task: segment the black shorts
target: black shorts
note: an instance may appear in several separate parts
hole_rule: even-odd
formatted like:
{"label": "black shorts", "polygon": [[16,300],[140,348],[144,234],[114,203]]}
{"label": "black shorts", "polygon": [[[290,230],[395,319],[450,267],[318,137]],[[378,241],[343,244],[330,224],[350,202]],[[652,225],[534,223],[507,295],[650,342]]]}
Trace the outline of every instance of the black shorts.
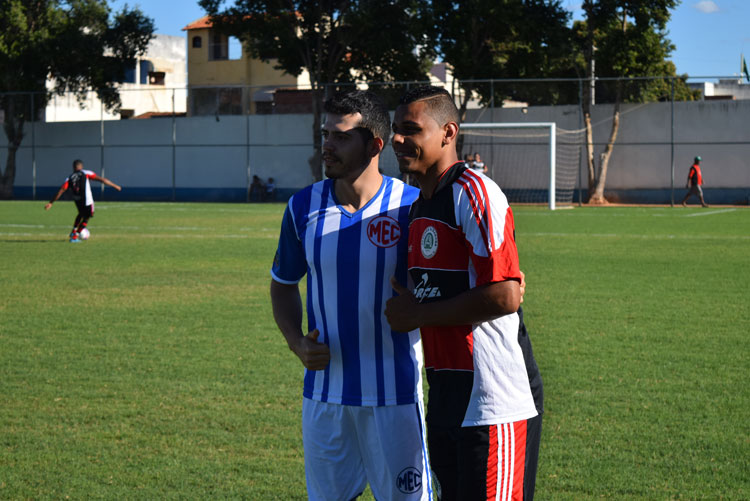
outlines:
{"label": "black shorts", "polygon": [[427,425],[431,467],[438,481],[441,501],[464,500],[468,501],[494,499],[496,493],[500,492],[500,498],[516,501],[529,501],[533,499],[541,428],[541,415],[531,419],[505,424],[470,427],[447,427]]}
{"label": "black shorts", "polygon": [[94,212],[94,205],[85,205],[83,202],[75,201],[78,211],[79,216],[87,220],[93,216]]}

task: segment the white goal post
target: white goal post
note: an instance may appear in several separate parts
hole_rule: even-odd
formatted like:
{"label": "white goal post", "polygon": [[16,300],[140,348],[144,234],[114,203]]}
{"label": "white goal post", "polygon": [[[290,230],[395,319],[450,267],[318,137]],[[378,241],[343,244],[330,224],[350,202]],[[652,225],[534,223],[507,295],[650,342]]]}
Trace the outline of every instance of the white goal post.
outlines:
{"label": "white goal post", "polygon": [[[465,123],[461,125],[459,130],[469,131],[492,130],[490,129],[501,130],[499,129],[512,130],[539,129],[545,132],[549,147],[547,158],[549,172],[548,197],[549,210],[555,210],[556,204],[556,187],[557,157],[557,125],[553,122],[525,122],[509,123],[489,122],[487,123]],[[464,141],[464,150],[466,151],[466,141]],[[467,151],[471,153],[471,148]]]}
{"label": "white goal post", "polygon": [[[572,206],[574,195],[579,177],[583,136],[583,130],[566,130],[556,126],[555,122],[509,122],[501,123],[491,122],[483,123],[463,123],[459,129],[459,155],[463,158],[465,154],[479,154],[487,169],[486,174],[498,184],[511,203],[546,204],[551,211],[564,206]],[[380,165],[384,173],[394,176],[400,176],[395,158],[388,143],[381,157]]]}
{"label": "white goal post", "polygon": [[529,122],[527,123],[465,123],[460,125],[460,130],[503,129],[541,129],[547,131],[549,148],[548,157],[549,174],[548,201],[549,210],[555,210],[556,206],[556,122]]}

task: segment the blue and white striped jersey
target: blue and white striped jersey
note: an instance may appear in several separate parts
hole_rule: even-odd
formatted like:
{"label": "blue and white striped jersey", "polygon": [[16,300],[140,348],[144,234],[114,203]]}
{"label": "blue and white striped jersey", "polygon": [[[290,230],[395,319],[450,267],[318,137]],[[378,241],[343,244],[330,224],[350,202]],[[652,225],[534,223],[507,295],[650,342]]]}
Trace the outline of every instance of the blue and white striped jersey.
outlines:
{"label": "blue and white striped jersey", "polygon": [[414,403],[421,399],[422,350],[418,330],[406,333],[392,331],[384,315],[385,301],[394,295],[389,278],[394,275],[401,284],[407,284],[407,236],[409,207],[419,194],[417,189],[393,178],[384,176],[379,192],[360,210],[350,213],[337,204],[333,188],[333,180],[329,179],[311,185],[297,193],[290,199],[284,215],[278,247],[271,272],[273,279],[280,283],[295,284],[307,273],[307,303],[308,331],[320,330],[318,341],[327,343],[331,352],[331,361],[324,371],[305,371],[304,396],[318,401],[361,406],[377,406]]}

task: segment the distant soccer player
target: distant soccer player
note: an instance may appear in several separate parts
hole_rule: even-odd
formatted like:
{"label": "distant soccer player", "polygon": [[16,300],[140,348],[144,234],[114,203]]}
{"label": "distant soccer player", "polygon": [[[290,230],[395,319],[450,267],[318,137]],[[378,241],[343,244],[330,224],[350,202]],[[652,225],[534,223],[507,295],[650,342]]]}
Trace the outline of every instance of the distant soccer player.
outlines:
{"label": "distant soccer player", "polygon": [[[394,294],[388,282],[392,275],[406,283],[408,210],[419,190],[378,172],[379,157],[390,134],[390,117],[381,100],[368,91],[353,91],[335,96],[325,103],[326,119],[323,128],[323,156],[327,179],[302,189],[289,200],[283,219],[278,247],[271,272],[271,299],[274,317],[289,346],[305,367],[302,413],[302,425],[307,491],[310,500],[351,500],[363,492],[368,482],[376,500],[432,500],[432,487],[426,449],[422,388],[422,349],[418,332],[394,332],[384,317],[385,301]],[[302,306],[298,282],[307,274],[307,331],[302,328]]]}
{"label": "distant soccer player", "polygon": [[70,236],[70,242],[75,243],[80,241],[79,236],[80,232],[87,227],[88,222],[94,213],[94,202],[89,180],[98,181],[121,192],[121,187],[106,178],[99,176],[91,170],[84,170],[82,161],[77,159],[73,163],[73,172],[64,182],[52,200],[45,205],[45,210],[49,210],[54,202],[62,196],[65,191],[69,191],[78,211]]}
{"label": "distant soccer player", "polygon": [[422,192],[410,210],[408,265],[414,288],[411,292],[397,276],[391,283],[399,295],[387,301],[386,316],[391,326],[400,332],[421,328],[429,388],[427,420],[430,460],[443,501],[488,499],[527,500],[533,499],[541,419],[541,382],[520,311],[522,273],[519,269],[512,212],[504,194],[492,180],[458,160],[455,144],[459,129],[458,111],[448,91],[435,87],[418,87],[404,94],[395,112],[392,143],[401,171],[414,174]]}
{"label": "distant soccer player", "polygon": [[700,166],[701,158],[700,156],[695,156],[694,162],[689,171],[687,182],[687,186],[689,189],[682,202],[684,208],[687,204],[687,200],[693,195],[697,195],[701,203],[702,207],[708,207],[708,204],[705,202],[702,188],[703,180]]}

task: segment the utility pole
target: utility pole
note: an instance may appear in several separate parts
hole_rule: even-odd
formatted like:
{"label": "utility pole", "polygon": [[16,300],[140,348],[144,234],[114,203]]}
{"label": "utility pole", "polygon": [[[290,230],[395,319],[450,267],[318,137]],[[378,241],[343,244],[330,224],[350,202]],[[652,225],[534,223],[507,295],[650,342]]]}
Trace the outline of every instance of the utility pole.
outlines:
{"label": "utility pole", "polygon": [[595,53],[597,49],[595,45],[592,44],[591,52],[590,67],[591,71],[590,76],[590,89],[591,105],[594,106],[595,104]]}

